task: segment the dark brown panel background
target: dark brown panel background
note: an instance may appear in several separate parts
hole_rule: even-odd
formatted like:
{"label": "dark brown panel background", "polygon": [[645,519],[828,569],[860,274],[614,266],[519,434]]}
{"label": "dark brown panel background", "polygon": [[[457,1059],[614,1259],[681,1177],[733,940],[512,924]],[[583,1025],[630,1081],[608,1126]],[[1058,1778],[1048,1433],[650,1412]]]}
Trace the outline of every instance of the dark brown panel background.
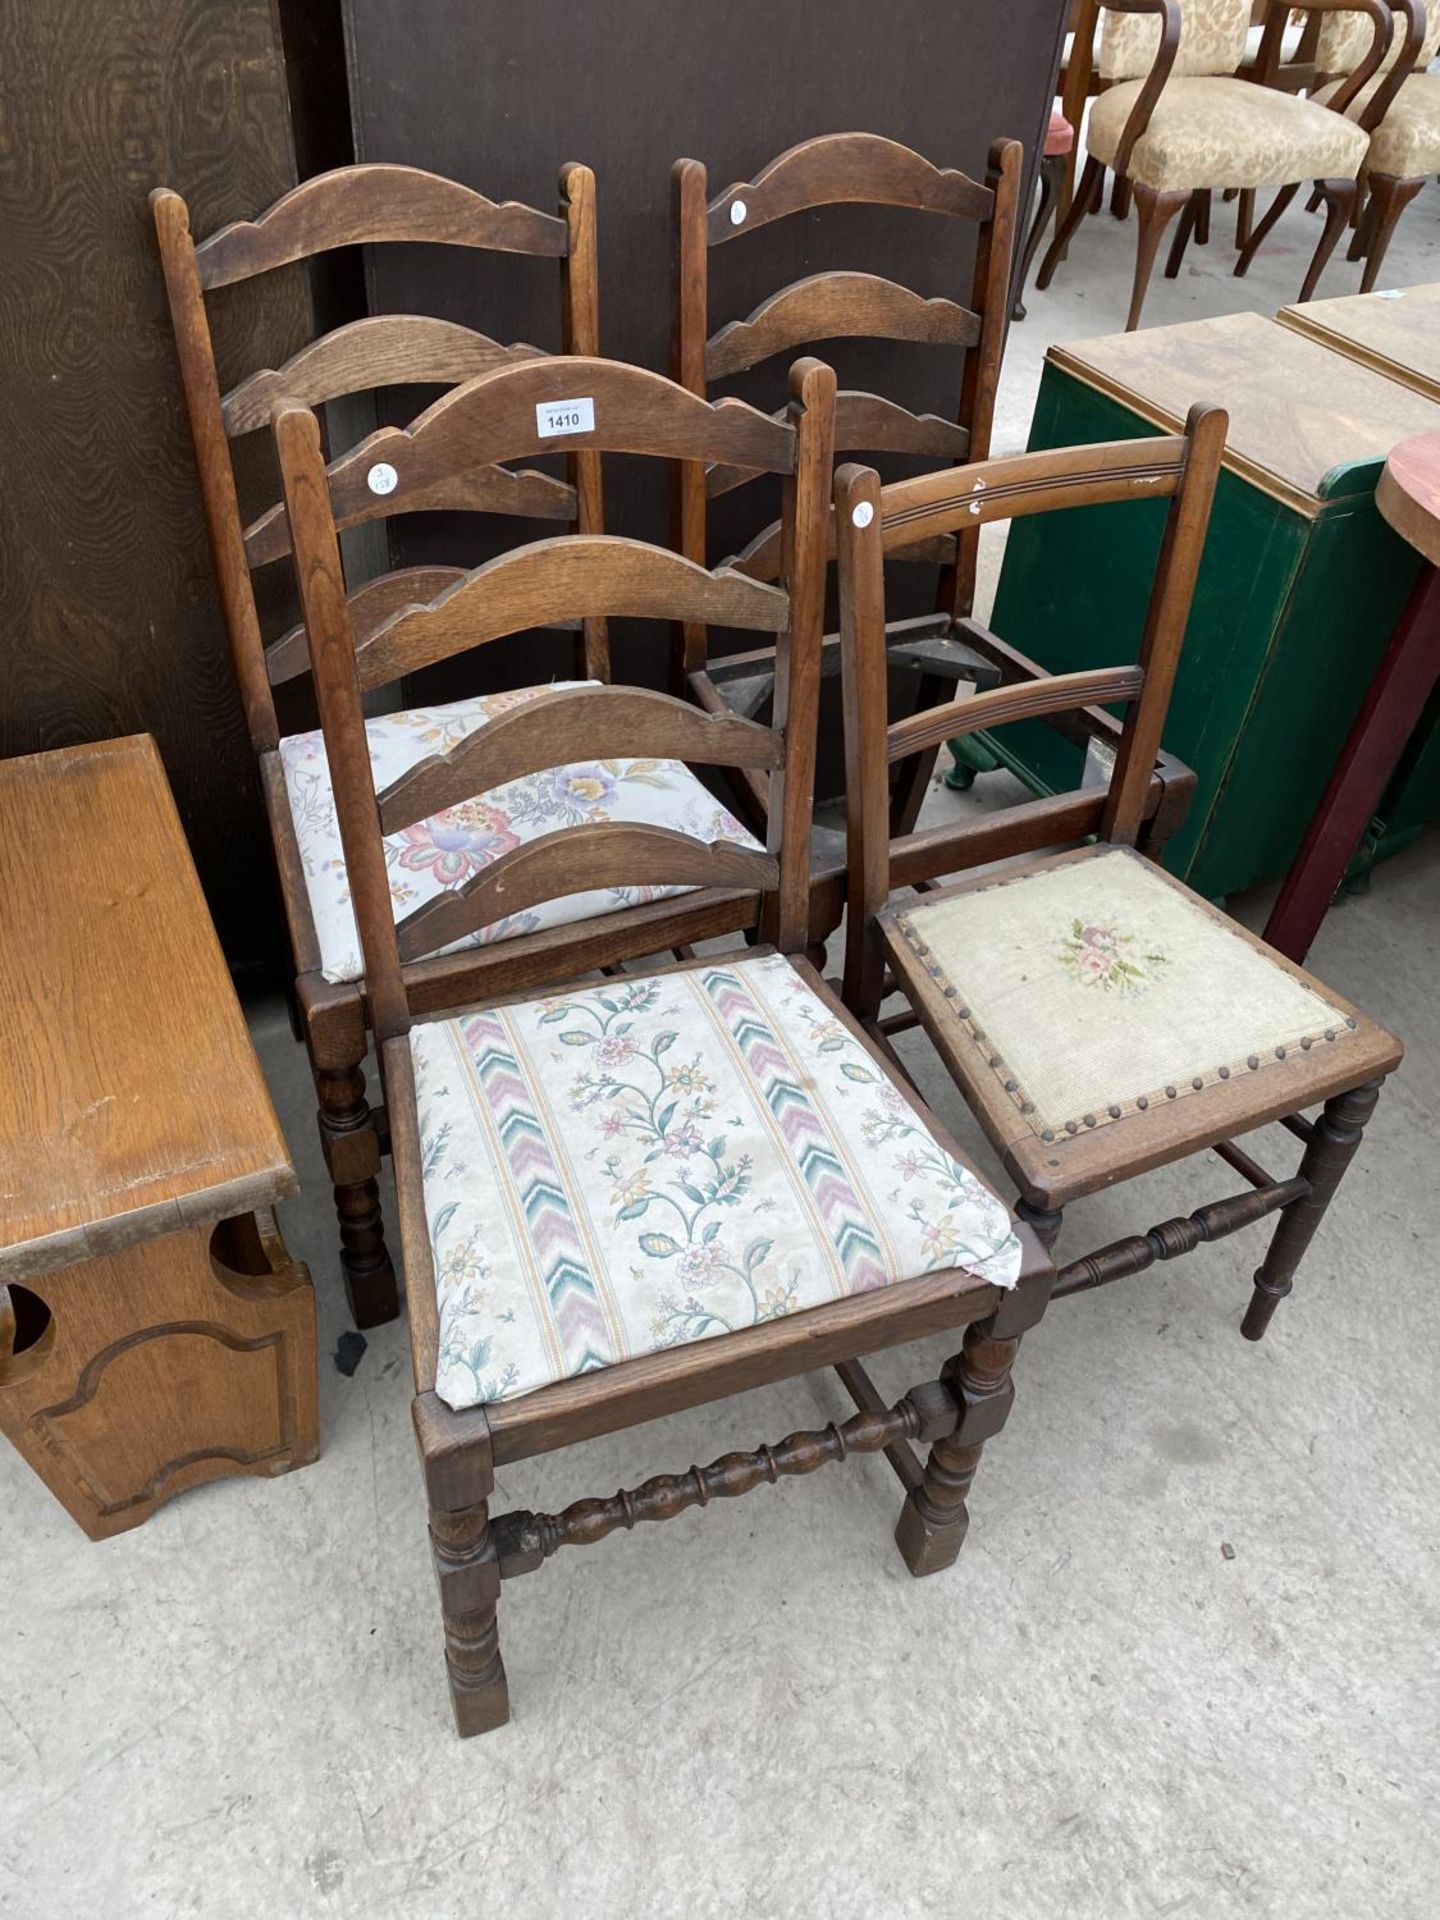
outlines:
{"label": "dark brown panel background", "polygon": [[[171,184],[187,196],[199,233],[265,206],[295,180],[284,79],[270,0],[14,0],[0,9],[0,635],[0,752],[11,755],[141,730],[155,734],[231,961],[273,960],[281,943],[269,850],[213,581],[145,196],[154,185]],[[308,291],[295,272],[218,296],[214,315],[222,369],[278,361],[308,330]]]}
{"label": "dark brown panel background", "polygon": [[[552,206],[560,162],[581,159],[596,169],[599,189],[602,348],[609,355],[667,369],[670,307],[670,163],[685,154],[705,162],[713,192],[747,176],[796,140],[831,131],[872,130],[910,144],[931,159],[982,176],[991,140],[1010,134],[1032,151],[1049,110],[1066,0],[725,0],[527,0],[523,6],[492,0],[344,0],[357,159],[416,163],[465,181],[492,196]],[[932,217],[856,207],[791,218],[712,254],[711,325],[739,316],[789,278],[848,265],[888,274],[927,294],[967,298],[974,234]],[[558,346],[557,294],[551,264],[396,248],[376,250],[369,267],[374,310],[425,309],[470,322],[499,337]],[[847,385],[872,385],[912,407],[954,411],[958,359],[938,349],[833,343],[822,349]],[[614,531],[665,538],[664,478],[640,462],[607,461],[608,521]],[[391,549],[398,564],[458,556],[456,532],[432,515],[397,522]],[[741,543],[774,509],[756,488],[736,495],[715,517],[715,560]],[[481,670],[519,682],[568,664],[535,646],[497,649]],[[617,673],[659,683],[661,639],[652,630],[617,647]],[[783,356],[728,388],[772,409],[785,398]],[[409,418],[416,396],[392,396],[390,418]],[[933,589],[917,580],[917,611]],[[484,551],[467,530],[468,554]]]}

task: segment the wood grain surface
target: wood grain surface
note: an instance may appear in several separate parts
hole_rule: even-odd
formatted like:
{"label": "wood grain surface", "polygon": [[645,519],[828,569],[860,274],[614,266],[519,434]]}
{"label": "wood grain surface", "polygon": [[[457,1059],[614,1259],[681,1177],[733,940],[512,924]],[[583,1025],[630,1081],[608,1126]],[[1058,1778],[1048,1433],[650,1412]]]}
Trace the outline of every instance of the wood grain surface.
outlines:
{"label": "wood grain surface", "polygon": [[7,761],[0,768],[0,1026],[7,1090],[0,1107],[0,1277],[14,1278],[265,1205],[296,1189],[286,1149],[206,908],[154,742],[142,736]]}
{"label": "wood grain surface", "polygon": [[1166,430],[1177,430],[1191,405],[1200,400],[1225,407],[1231,417],[1224,465],[1310,518],[1318,511],[1323,483],[1335,469],[1359,462],[1382,461],[1397,442],[1440,426],[1440,407],[1366,367],[1351,363],[1313,341],[1259,314],[1237,314],[1051,348],[1048,358],[1068,372],[1116,398]]}
{"label": "wood grain surface", "polygon": [[1429,399],[1440,403],[1440,282],[1398,290],[1346,296],[1282,308],[1276,316],[1280,324],[1305,335],[1333,351],[1385,375]]}
{"label": "wood grain surface", "polygon": [[[157,738],[226,946],[236,961],[278,958],[280,936],[260,801],[209,559],[146,196],[163,183],[185,192],[202,232],[269,202],[294,182],[286,101],[269,0],[241,0],[223,8],[193,0],[29,0],[0,10],[6,186],[0,204],[0,616],[0,755],[22,754],[146,729]],[[222,370],[283,362],[309,331],[309,300],[300,271],[288,268],[254,289],[237,288],[217,297],[215,321]],[[274,468],[266,448],[246,449],[249,484]]]}

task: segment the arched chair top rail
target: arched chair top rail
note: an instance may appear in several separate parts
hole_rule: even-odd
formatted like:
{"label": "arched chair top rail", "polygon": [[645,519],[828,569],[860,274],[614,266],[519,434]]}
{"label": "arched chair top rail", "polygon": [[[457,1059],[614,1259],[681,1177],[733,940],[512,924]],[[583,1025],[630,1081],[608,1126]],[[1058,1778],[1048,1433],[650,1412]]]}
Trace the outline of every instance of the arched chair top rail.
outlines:
{"label": "arched chair top rail", "polygon": [[705,345],[706,379],[720,379],[749,368],[782,351],[830,338],[875,338],[971,348],[980,340],[981,317],[945,297],[926,298],[895,282],[863,272],[834,271],[815,274],[787,285],[761,303],[747,318],[723,325]]}
{"label": "arched chair top rail", "polygon": [[879,490],[882,542],[886,552],[910,545],[917,537],[951,532],[1064,507],[1107,504],[1140,498],[1169,498],[1179,490],[1187,464],[1189,443],[1184,436],[1166,436],[1023,454],[899,481]]}
{"label": "arched chair top rail", "polygon": [[317,175],[297,185],[255,219],[231,222],[196,247],[201,286],[208,291],[327,251],[349,245],[399,241],[454,245],[560,258],[568,252],[566,221],[516,201],[496,203],[473,189],[423,169],[385,163],[364,163]]}
{"label": "arched chair top rail", "polygon": [[[657,373],[600,357],[571,356],[539,359],[496,370],[450,391],[405,428],[385,427],[327,467],[336,519],[361,512],[377,466],[387,468],[384,510],[404,512],[445,474],[553,451],[567,453],[590,449],[702,462],[717,460],[788,475],[795,465],[794,429],[733,398],[710,403]],[[588,416],[594,427],[567,431],[570,419]]]}
{"label": "arched chair top rail", "polygon": [[672,829],[648,824],[585,823],[544,835],[505,853],[458,888],[448,890],[422,905],[398,924],[397,937],[402,962],[413,961],[539,903],[581,891],[658,886],[770,891],[778,884],[779,862],[774,856],[725,842],[707,843]]}
{"label": "arched chair top rail", "polygon": [[[341,530],[401,512],[450,511],[494,513],[534,519],[574,521],[577,508],[575,491],[569,484],[533,469],[512,470],[494,463],[458,471],[442,466],[435,478],[425,485],[411,484],[399,498],[398,489],[373,477],[386,463],[384,454],[348,471],[343,489],[332,486],[332,503],[337,525]],[[252,570],[286,556],[291,550],[290,529],[283,502],[276,503],[246,529],[244,536],[247,563]],[[333,463],[329,473],[347,465],[348,455]]]}
{"label": "arched chair top rail", "polygon": [[710,201],[707,211],[707,243],[711,248],[790,214],[831,204],[868,203],[978,220],[989,219],[994,207],[994,191],[960,171],[939,168],[910,148],[875,133],[851,132],[820,136],[795,145],[770,162],[752,180],[731,185]]}
{"label": "arched chair top rail", "polygon": [[[467,650],[513,634],[580,618],[621,617],[698,621],[717,626],[778,633],[788,625],[791,604],[787,592],[728,569],[709,570],[671,551],[623,536],[572,534],[537,541],[508,551],[467,572],[427,604],[401,606],[356,647],[357,672],[363,689],[373,688]],[[577,740],[574,752],[595,753],[594,746]]]}
{"label": "arched chair top rail", "polygon": [[479,793],[487,793],[524,776],[572,762],[578,750],[588,760],[624,759],[671,760],[690,764],[775,769],[784,765],[784,738],[770,728],[727,712],[707,713],[690,701],[651,690],[594,685],[552,691],[513,708],[468,735],[447,752],[434,754],[406,771],[377,796],[382,834],[393,835]]}
{"label": "arched chair top rail", "polygon": [[[844,390],[836,395],[834,449],[836,454],[894,452],[954,461],[963,459],[969,448],[970,436],[965,427],[935,414],[916,415],[884,397],[857,390]],[[719,464],[706,471],[706,496],[715,499],[757,477],[754,471]]]}
{"label": "arched chair top rail", "polygon": [[283,398],[313,407],[349,394],[382,387],[431,384],[452,386],[501,367],[540,357],[542,350],[523,342],[506,346],[463,324],[431,316],[402,314],[377,314],[353,321],[307,344],[280,367],[259,369],[238,384],[221,401],[226,434],[234,438],[268,425],[274,405]]}

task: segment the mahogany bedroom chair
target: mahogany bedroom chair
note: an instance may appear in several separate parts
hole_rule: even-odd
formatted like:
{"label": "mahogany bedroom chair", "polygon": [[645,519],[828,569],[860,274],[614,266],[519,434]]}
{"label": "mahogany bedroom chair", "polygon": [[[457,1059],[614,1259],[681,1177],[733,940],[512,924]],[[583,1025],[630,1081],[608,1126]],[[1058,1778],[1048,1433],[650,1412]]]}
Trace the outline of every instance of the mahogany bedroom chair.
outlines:
{"label": "mahogany bedroom chair", "polygon": [[[958,461],[987,455],[1007,324],[1023,152],[1015,140],[995,141],[983,183],[878,135],[855,132],[820,136],[792,147],[747,180],[709,198],[706,168],[696,159],[677,160],[673,172],[675,220],[675,293],[672,373],[681,384],[703,396],[778,355],[833,340],[877,340],[944,351],[954,358],[958,405],[953,419],[913,414],[886,395],[845,389],[837,395],[836,453],[897,454]],[[976,255],[967,302],[924,295],[876,274],[848,271],[815,272],[772,293],[743,318],[713,326],[710,255],[779,220],[847,205],[872,205],[976,225]],[[971,611],[978,544],[966,536],[895,553],[894,559],[940,565],[936,613],[892,625],[892,662],[917,676],[920,705],[948,697],[957,680],[988,682],[988,668],[954,634],[954,620]],[[672,684],[710,711],[763,712],[773,665],[768,647],[712,659],[706,629],[692,621],[677,638]],[[702,565],[710,553],[709,506],[757,477],[735,467],[690,465],[680,471],[676,545]],[[779,564],[779,529],[775,524],[758,533],[733,563],[758,579],[774,578]],[[934,754],[903,770],[895,795],[897,826],[910,825],[920,809]],[[763,819],[763,793],[752,779],[745,797],[753,820]],[[838,640],[831,638],[822,655],[822,674],[838,671]]]}
{"label": "mahogany bedroom chair", "polygon": [[[967,1495],[984,1443],[1004,1425],[1019,1336],[1043,1314],[1052,1273],[1042,1247],[985,1188],[806,962],[810,829],[835,376],[813,359],[793,368],[789,414],[775,421],[733,399],[711,405],[657,375],[609,362],[582,363],[599,446],[704,464],[722,461],[783,476],[785,559],[775,585],[627,540],[572,534],[509,552],[365,640],[353,631],[335,532],[352,507],[356,469],[326,472],[315,415],[297,406],[278,411],[275,432],[392,1133],[414,1367],[415,1405],[455,1720],[462,1736],[497,1728],[510,1714],[496,1618],[502,1583],[533,1572],[553,1553],[855,1454],[885,1450],[907,1489],[896,1540],[916,1575],[951,1564],[965,1535]],[[767,726],[662,693],[597,685],[544,691],[377,788],[361,699],[375,652],[429,659],[549,620],[623,614],[744,627],[777,635],[775,716]],[[507,850],[456,891],[395,922],[387,844],[396,832],[519,777],[563,770],[576,752],[761,769],[772,783],[768,846],[715,848],[692,830],[588,822]],[[552,1513],[489,1511],[497,1466],[833,1363],[862,1408],[854,1418]],[[585,969],[649,955],[683,936],[680,911],[617,914],[549,935],[551,991],[538,997],[513,967],[490,976],[463,1014],[435,1011],[433,950],[560,894],[653,882],[701,889],[712,933],[763,930],[773,944],[576,982]],[[534,440],[536,405],[564,398],[573,373],[534,362],[459,387],[386,448],[401,490],[426,487],[458,460],[510,456]],[[887,1405],[857,1362],[862,1354],[940,1329],[964,1331],[941,1376]]]}
{"label": "mahogany bedroom chair", "polygon": [[[1367,195],[1364,212],[1352,241],[1348,258],[1365,260],[1360,291],[1373,290],[1401,215],[1432,177],[1440,176],[1440,75],[1428,71],[1440,51],[1440,0],[1389,0],[1395,14],[1395,33],[1382,72],[1350,100],[1345,110],[1370,136],[1361,183]],[[1340,16],[1333,23],[1334,31],[1322,41],[1319,68],[1344,77],[1361,55],[1353,22]],[[1343,77],[1327,80],[1317,88],[1315,99],[1325,102],[1335,98],[1346,83]]]}
{"label": "mahogany bedroom chair", "polygon": [[[412,167],[363,163],[306,180],[252,221],[236,221],[196,244],[183,197],[168,188],[153,192],[151,201],[209,539],[249,732],[259,762],[289,925],[299,1007],[315,1079],[320,1137],[335,1194],[347,1295],[357,1325],[369,1327],[398,1311],[393,1267],[383,1239],[377,1185],[383,1129],[366,1100],[362,970],[352,931],[338,960],[317,935],[306,883],[327,881],[309,867],[286,791],[275,690],[309,673],[303,629],[264,639],[254,576],[289,553],[285,516],[279,502],[246,525],[238,496],[232,444],[267,425],[280,397],[315,406],[380,389],[452,384],[535,357],[540,348],[499,343],[475,328],[429,315],[376,313],[312,339],[281,367],[254,369],[222,393],[206,297],[238,282],[345,247],[406,242],[527,256],[559,265],[556,334],[565,353],[598,352],[595,183],[589,168],[572,164],[561,170],[558,216],[514,202],[497,204],[464,185]],[[553,449],[568,453],[569,484],[545,472],[489,466],[455,471],[428,497],[407,494],[405,511],[464,509],[598,531],[603,525],[600,459],[562,436]],[[354,589],[351,616],[361,636],[373,633],[400,608],[440,592],[461,570],[431,566],[384,573]],[[349,505],[346,526],[376,521],[394,510],[385,463],[376,462]],[[609,659],[604,623],[592,621],[574,640],[577,668],[605,678]]]}
{"label": "mahogany bedroom chair", "polygon": [[[1033,454],[884,487],[863,467],[843,468],[836,485],[846,702],[850,869],[844,1001],[874,1035],[921,1025],[1020,1189],[1019,1213],[1053,1249],[1066,1207],[1079,1198],[1209,1148],[1243,1177],[1248,1189],[1061,1266],[1055,1297],[1102,1286],[1276,1214],[1242,1331],[1260,1340],[1356,1149],[1384,1078],[1403,1056],[1398,1040],[1164,872],[1136,846],[1185,628],[1227,426],[1223,411],[1196,407],[1183,435]],[[1162,499],[1170,501],[1138,662],[989,690],[945,712],[885,724],[881,579],[887,541],[1033,513]],[[1023,855],[943,886],[932,883],[994,858],[993,831],[962,822],[930,830],[925,864],[910,860],[906,881],[930,889],[892,902],[891,847],[878,809],[889,763],[931,739],[1094,703],[1125,703],[1122,735],[1094,843],[1057,854],[1047,801],[1023,804],[1007,853]],[[1297,1175],[1273,1178],[1236,1139],[1276,1120],[1306,1143]],[[881,1023],[881,1003],[893,986],[906,1010]]]}
{"label": "mahogany bedroom chair", "polygon": [[1322,105],[1289,91],[1278,66],[1287,8],[1272,0],[1256,68],[1242,75],[1251,23],[1249,0],[1083,0],[1088,13],[1102,12],[1096,56],[1101,88],[1088,117],[1086,161],[1073,201],[1041,265],[1036,287],[1046,289],[1086,213],[1099,209],[1107,166],[1132,189],[1138,212],[1137,258],[1126,330],[1137,328],[1161,240],[1177,214],[1182,217],[1167,264],[1167,276],[1178,274],[1191,233],[1207,234],[1212,194],[1239,189],[1244,224],[1249,193],[1274,186],[1279,191],[1264,217],[1244,235],[1235,271],[1241,277],[1301,184],[1313,182],[1328,210],[1299,298],[1308,300],[1356,204],[1366,138],[1343,110],[1377,70],[1392,29],[1387,0],[1311,0],[1306,12],[1349,11],[1367,16],[1371,31],[1370,51],[1341,91]]}

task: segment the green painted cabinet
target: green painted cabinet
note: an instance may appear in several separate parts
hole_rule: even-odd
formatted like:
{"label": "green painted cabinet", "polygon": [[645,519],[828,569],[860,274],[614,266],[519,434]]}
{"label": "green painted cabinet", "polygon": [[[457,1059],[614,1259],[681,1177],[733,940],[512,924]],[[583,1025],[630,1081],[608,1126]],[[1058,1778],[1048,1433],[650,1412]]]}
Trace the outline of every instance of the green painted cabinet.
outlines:
{"label": "green painted cabinet", "polygon": [[[1223,404],[1232,416],[1227,452],[1165,738],[1165,746],[1196,771],[1197,789],[1188,816],[1166,847],[1165,864],[1201,892],[1216,898],[1282,876],[1292,859],[1418,569],[1418,558],[1379,518],[1372,495],[1387,449],[1409,435],[1440,428],[1440,406],[1260,315],[1237,315],[1050,350],[1029,441],[1035,450],[1176,430],[1197,400]],[[998,634],[1057,673],[1134,659],[1166,509],[1158,500],[1150,513],[1125,506],[1081,509],[1017,521],[1010,531],[991,625]],[[1038,791],[1063,791],[1086,777],[1079,749],[1040,723],[1006,729],[987,741],[994,754]]]}

